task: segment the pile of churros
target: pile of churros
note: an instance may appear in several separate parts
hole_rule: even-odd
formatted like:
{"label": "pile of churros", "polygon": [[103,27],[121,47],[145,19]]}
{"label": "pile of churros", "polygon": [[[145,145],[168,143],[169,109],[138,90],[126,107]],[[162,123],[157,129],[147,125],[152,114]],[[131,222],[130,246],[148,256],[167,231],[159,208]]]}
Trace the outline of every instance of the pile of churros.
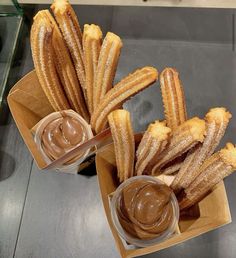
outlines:
{"label": "pile of churros", "polygon": [[188,118],[186,110],[184,91],[177,71],[171,68],[167,68],[160,74],[160,80],[163,103],[165,114],[165,121],[156,121],[150,124],[144,133],[140,142],[135,151],[135,140],[130,115],[128,111],[119,109],[110,113],[108,117],[109,124],[111,128],[115,152],[117,168],[117,174],[120,182],[126,181],[129,177],[143,175],[151,175],[156,176],[161,174],[170,175],[174,175],[174,180],[170,186],[177,196],[181,210],[189,208],[198,202],[208,194],[212,188],[224,178],[236,170],[236,147],[231,143],[227,143],[225,147],[219,151],[215,152],[224,134],[229,122],[231,115],[224,107],[218,107],[210,109],[203,119],[196,117]]}
{"label": "pile of churros", "polygon": [[51,105],[55,111],[59,111],[68,109],[72,109],[79,113],[85,120],[91,124],[94,133],[99,133],[108,126],[107,117],[109,113],[118,107],[122,107],[123,102],[142,90],[146,88],[157,80],[158,73],[156,69],[152,67],[143,67],[128,75],[113,87],[113,82],[115,75],[122,46],[122,42],[119,36],[109,31],[103,39],[102,32],[98,25],[90,24],[85,24],[82,32],[78,19],[70,3],[66,0],[55,0],[51,6],[52,15],[49,10],[41,10],[35,15],[33,24],[31,30],[31,46],[33,59],[36,72],[41,86]]}
{"label": "pile of churros", "polygon": [[79,113],[91,126],[95,134],[110,126],[114,142],[118,176],[120,183],[131,177],[146,174],[150,175],[169,174],[175,174],[171,187],[178,197],[181,210],[188,208],[200,200],[220,181],[236,169],[236,149],[230,142],[222,150],[214,152],[224,134],[230,119],[231,115],[224,107],[211,108],[203,120],[197,117],[188,118],[187,113],[183,88],[177,70],[170,68],[164,69],[160,76],[160,82],[165,114],[165,121],[156,121],[148,126],[137,149],[135,149],[135,141],[129,112],[122,109],[122,105],[126,100],[155,82],[158,78],[158,71],[153,67],[147,66],[139,69],[128,75],[115,85],[113,83],[122,46],[122,42],[119,36],[109,32],[103,37],[100,26],[92,24],[85,24],[82,32],[78,19],[68,0],[54,0],[50,10],[39,11],[35,16],[31,31],[31,42],[32,54],[36,72],[41,86],[51,105],[55,111],[72,109]]}

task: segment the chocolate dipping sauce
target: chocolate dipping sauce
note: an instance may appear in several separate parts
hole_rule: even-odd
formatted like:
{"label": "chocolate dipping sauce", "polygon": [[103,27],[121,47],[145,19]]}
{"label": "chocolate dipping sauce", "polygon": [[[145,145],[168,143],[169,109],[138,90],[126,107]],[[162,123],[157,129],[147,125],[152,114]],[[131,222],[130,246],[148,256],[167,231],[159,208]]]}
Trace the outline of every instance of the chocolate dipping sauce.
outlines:
{"label": "chocolate dipping sauce", "polygon": [[157,237],[162,233],[168,229],[173,220],[173,208],[171,202],[171,197],[172,191],[168,186],[155,183],[155,182],[144,180],[137,180],[132,182],[128,185],[122,190],[121,195],[119,202],[117,206],[117,213],[119,221],[124,230],[131,235],[136,238],[144,240],[148,240],[153,239]]}
{"label": "chocolate dipping sauce", "polygon": [[76,146],[85,142],[88,138],[87,133],[86,135],[86,130],[83,125],[79,121],[63,112],[61,114],[62,116],[58,118],[53,120],[46,125],[43,131],[41,136],[41,140],[42,148],[47,156],[51,159],[54,160],[58,158],[75,147]]}

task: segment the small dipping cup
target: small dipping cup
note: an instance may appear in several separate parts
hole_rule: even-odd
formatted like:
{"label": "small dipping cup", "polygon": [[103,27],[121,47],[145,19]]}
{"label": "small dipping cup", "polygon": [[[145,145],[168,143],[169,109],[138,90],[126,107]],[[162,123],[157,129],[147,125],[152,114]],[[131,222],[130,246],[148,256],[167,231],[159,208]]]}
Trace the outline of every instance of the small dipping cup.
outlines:
{"label": "small dipping cup", "polygon": [[[47,154],[44,150],[42,146],[42,143],[41,138],[45,128],[52,121],[62,117],[62,113],[60,112],[53,112],[44,118],[38,123],[35,134],[34,139],[44,159],[47,164],[51,163],[53,161]],[[78,159],[74,158],[73,157],[73,162],[69,164],[64,164],[60,166],[56,167],[56,170],[66,173],[76,174],[78,172],[79,166],[85,159],[88,155],[90,150],[87,150],[83,155],[78,157]],[[87,140],[91,139],[93,137],[93,133],[92,132],[91,127],[79,114],[72,110],[64,110],[66,111],[62,111],[64,115],[69,116],[77,120],[81,124],[84,129],[85,135],[86,133]],[[81,144],[79,142],[79,144],[77,146]]]}
{"label": "small dipping cup", "polygon": [[123,194],[123,190],[127,187],[136,182],[140,180],[147,182],[153,183],[158,186],[166,184],[158,179],[152,176],[136,176],[131,178],[130,178],[121,184],[116,190],[113,195],[111,199],[110,205],[112,220],[115,227],[121,238],[122,238],[128,243],[140,247],[145,247],[157,244],[167,239],[173,235],[176,230],[177,225],[179,220],[179,209],[178,202],[176,198],[174,193],[172,192],[170,196],[170,201],[173,213],[172,220],[169,224],[168,228],[153,238],[149,239],[143,239],[135,237],[126,231],[122,226],[119,220],[118,211],[118,207],[120,207],[121,199]]}

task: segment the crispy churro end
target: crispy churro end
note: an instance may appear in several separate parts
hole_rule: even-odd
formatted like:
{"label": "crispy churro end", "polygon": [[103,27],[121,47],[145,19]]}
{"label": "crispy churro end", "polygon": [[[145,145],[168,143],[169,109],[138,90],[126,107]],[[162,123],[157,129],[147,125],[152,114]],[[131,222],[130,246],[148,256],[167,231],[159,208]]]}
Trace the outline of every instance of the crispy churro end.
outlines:
{"label": "crispy churro end", "polygon": [[69,3],[69,1],[67,0],[54,0],[52,6],[51,4],[51,9],[55,12],[60,12],[62,14],[67,10]]}
{"label": "crispy churro end", "polygon": [[205,121],[201,119],[197,118],[196,117],[193,125],[190,130],[191,130],[191,132],[194,138],[197,139],[201,142],[203,142],[204,138],[205,138],[206,128]]}
{"label": "crispy churro end", "polygon": [[46,27],[48,33],[51,33],[55,26],[56,25],[52,22],[53,18],[51,14],[48,9],[47,11],[45,8],[45,10],[41,10],[35,15],[33,19],[35,23],[36,22],[37,22],[39,26],[43,26]]}
{"label": "crispy churro end", "polygon": [[139,70],[143,70],[145,72],[150,74],[150,77],[154,80],[152,81],[156,81],[158,78],[158,72],[156,68],[149,66],[147,66],[142,68]]}
{"label": "crispy churro end", "polygon": [[88,36],[93,39],[98,40],[102,38],[102,32],[99,26],[94,24],[85,24],[84,27],[84,32],[85,36]]}
{"label": "crispy churro end", "polygon": [[161,141],[164,140],[168,139],[169,136],[171,132],[171,129],[168,127],[167,127],[165,122],[161,122],[157,120],[153,123],[151,123],[148,127],[147,131],[155,138]]}
{"label": "crispy churro end", "polygon": [[215,122],[219,124],[223,122],[227,124],[232,116],[231,113],[226,110],[226,108],[222,107],[217,107],[215,108],[210,109],[208,113],[207,113],[205,118],[207,122]]}
{"label": "crispy churro end", "polygon": [[113,117],[125,118],[129,118],[130,117],[130,113],[126,110],[122,109],[118,109],[113,111],[108,115],[108,121]]}
{"label": "crispy churro end", "polygon": [[205,136],[206,130],[206,125],[204,120],[197,117],[195,117],[193,118],[188,120],[179,127],[189,127],[189,129],[191,133],[193,138],[201,142],[203,142]]}
{"label": "crispy churro end", "polygon": [[123,45],[121,38],[117,35],[111,32],[107,32],[105,39],[108,41],[114,42],[119,45],[120,45],[121,48]]}
{"label": "crispy churro end", "polygon": [[41,18],[41,14],[42,10],[38,12],[37,12],[35,16],[33,18],[34,21],[40,18]]}
{"label": "crispy churro end", "polygon": [[219,152],[221,157],[227,165],[231,165],[232,167],[236,169],[236,147],[231,143],[227,143],[225,147],[226,148],[221,149]]}
{"label": "crispy churro end", "polygon": [[34,22],[36,20],[43,19],[47,19],[48,15],[50,15],[50,12],[46,9],[42,10],[41,10],[36,13],[36,14],[33,18]]}
{"label": "crispy churro end", "polygon": [[171,67],[167,67],[160,73],[163,74],[167,72],[171,72],[174,73],[179,74],[177,70],[175,68]]}
{"label": "crispy churro end", "polygon": [[53,28],[54,27],[52,23],[48,20],[46,15],[45,14],[44,10],[42,11],[39,12],[41,13],[36,14],[34,18],[35,23],[37,23],[39,27],[41,27],[42,30],[43,28],[44,26],[44,30],[45,29],[48,36],[52,34]]}
{"label": "crispy churro end", "polygon": [[161,73],[160,76],[160,80],[164,80],[164,77],[167,77],[171,75],[172,74],[178,77],[179,77],[179,72],[174,68],[170,67],[166,67]]}

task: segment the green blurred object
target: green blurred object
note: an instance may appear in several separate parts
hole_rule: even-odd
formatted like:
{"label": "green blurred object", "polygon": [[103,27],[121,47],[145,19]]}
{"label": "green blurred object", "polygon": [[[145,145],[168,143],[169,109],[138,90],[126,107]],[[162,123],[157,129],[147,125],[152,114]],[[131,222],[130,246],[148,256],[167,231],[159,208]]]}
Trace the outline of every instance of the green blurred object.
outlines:
{"label": "green blurred object", "polygon": [[23,12],[17,1],[18,0],[1,0],[0,3],[0,15],[3,16],[16,16],[21,15],[22,17],[23,13]]}
{"label": "green blurred object", "polygon": [[16,0],[1,0],[0,3],[0,113],[1,113],[3,105],[5,101],[5,95],[7,88],[7,82],[9,74],[17,43],[17,41],[20,31],[23,19],[23,12]]}

